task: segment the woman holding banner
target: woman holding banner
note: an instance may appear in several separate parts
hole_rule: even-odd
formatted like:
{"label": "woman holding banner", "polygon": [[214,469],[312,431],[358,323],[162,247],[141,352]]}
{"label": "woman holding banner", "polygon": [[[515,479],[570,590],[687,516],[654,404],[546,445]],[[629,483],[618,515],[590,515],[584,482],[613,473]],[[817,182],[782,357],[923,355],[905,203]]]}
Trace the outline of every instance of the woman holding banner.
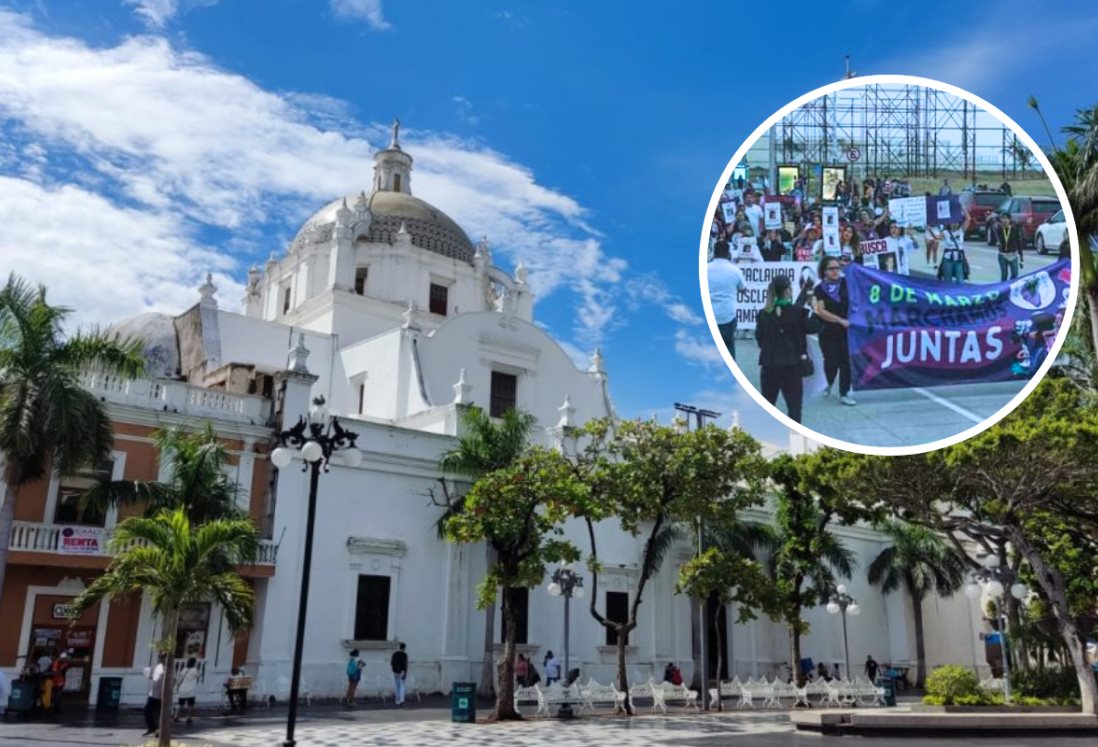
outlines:
{"label": "woman holding banner", "polygon": [[824,392],[825,396],[830,396],[837,375],[838,375],[840,402],[851,407],[857,403],[849,394],[852,380],[850,356],[847,337],[849,302],[847,286],[841,275],[842,266],[838,259],[827,257],[820,262],[819,269],[821,280],[816,286],[814,294],[816,313],[824,323],[819,338],[827,386]]}
{"label": "woman holding banner", "polygon": [[782,274],[775,277],[769,285],[764,309],[758,314],[755,336],[759,346],[760,382],[761,393],[768,402],[776,405],[779,393],[784,398],[788,417],[795,422],[801,422],[803,398],[803,378],[809,361],[807,343],[807,309],[793,304],[792,284],[788,276]]}

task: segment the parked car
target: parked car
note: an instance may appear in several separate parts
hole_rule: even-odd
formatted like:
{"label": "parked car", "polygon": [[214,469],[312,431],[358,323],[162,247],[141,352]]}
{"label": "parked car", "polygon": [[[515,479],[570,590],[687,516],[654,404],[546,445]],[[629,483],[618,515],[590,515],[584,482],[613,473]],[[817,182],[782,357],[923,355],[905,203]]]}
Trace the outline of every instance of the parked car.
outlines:
{"label": "parked car", "polygon": [[1033,242],[1037,229],[1045,220],[1062,209],[1058,199],[1054,196],[1015,196],[1003,202],[1003,204],[988,216],[985,229],[988,245],[994,245],[994,228],[998,226],[999,216],[1010,212],[1014,224],[1023,230],[1024,237],[1028,243]]}
{"label": "parked car", "polygon": [[959,198],[962,209],[972,217],[971,229],[966,233],[966,238],[976,235],[983,235],[986,230],[986,223],[989,214],[1003,205],[1010,196],[1006,192],[996,189],[976,188],[978,189],[967,189],[959,194]]}
{"label": "parked car", "polygon": [[1068,240],[1067,223],[1062,209],[1050,217],[1036,229],[1034,242],[1036,251],[1041,254],[1046,254],[1050,249],[1058,250],[1062,243]]}

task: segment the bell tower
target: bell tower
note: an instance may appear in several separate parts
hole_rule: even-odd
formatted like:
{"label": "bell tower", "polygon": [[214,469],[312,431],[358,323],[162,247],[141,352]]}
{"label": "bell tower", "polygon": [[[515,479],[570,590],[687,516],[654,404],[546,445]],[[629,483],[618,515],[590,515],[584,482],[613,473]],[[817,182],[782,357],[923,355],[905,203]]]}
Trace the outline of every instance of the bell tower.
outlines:
{"label": "bell tower", "polygon": [[399,142],[400,121],[396,118],[391,125],[392,135],[390,144],[386,149],[378,151],[375,155],[374,180],[373,185],[374,191],[400,192],[411,195],[410,180],[413,159],[401,149]]}

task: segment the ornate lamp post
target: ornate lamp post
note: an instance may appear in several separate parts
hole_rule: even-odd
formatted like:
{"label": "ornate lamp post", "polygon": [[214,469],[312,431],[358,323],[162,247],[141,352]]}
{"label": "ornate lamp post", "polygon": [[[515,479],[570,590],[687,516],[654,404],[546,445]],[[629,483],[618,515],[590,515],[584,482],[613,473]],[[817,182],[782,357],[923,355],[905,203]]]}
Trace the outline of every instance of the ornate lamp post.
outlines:
{"label": "ornate lamp post", "polygon": [[1019,581],[1012,570],[1007,566],[1003,565],[998,555],[990,554],[981,559],[982,569],[971,572],[971,580],[965,588],[965,596],[972,600],[978,600],[985,591],[994,599],[998,599],[996,603],[999,622],[999,630],[1004,686],[1004,702],[1010,705],[1012,697],[1010,679],[1010,663],[1007,648],[1007,633],[1008,618],[1006,610],[1006,596],[1009,589],[1009,594],[1019,601],[1025,599],[1029,593],[1028,587]]}
{"label": "ornate lamp post", "polygon": [[[570,564],[555,570],[552,576],[552,580],[546,589],[551,596],[563,596],[565,601],[564,618],[564,681],[567,685],[570,674],[570,600],[574,597],[581,600],[585,594],[582,587],[583,580]],[[557,717],[562,718],[575,718],[570,703],[564,702],[559,707]]]}
{"label": "ornate lamp post", "polygon": [[302,573],[286,736],[282,746],[292,747],[296,745],[294,734],[296,722],[308,598],[318,484],[321,472],[329,472],[331,456],[340,451],[344,465],[354,467],[362,462],[362,453],[355,446],[357,434],[344,429],[326,407],[324,397],[316,397],[307,419],[302,415],[294,427],[279,434],[278,439],[281,445],[271,453],[271,463],[280,470],[291,465],[295,452],[299,452],[303,462],[303,471],[310,471],[310,482]]}
{"label": "ornate lamp post", "polygon": [[832,594],[826,608],[829,614],[841,614],[842,620],[844,655],[847,679],[851,679],[851,671],[848,642],[847,615],[856,616],[860,614],[860,608],[855,599],[847,593],[847,587],[841,584],[836,587],[836,592]]}

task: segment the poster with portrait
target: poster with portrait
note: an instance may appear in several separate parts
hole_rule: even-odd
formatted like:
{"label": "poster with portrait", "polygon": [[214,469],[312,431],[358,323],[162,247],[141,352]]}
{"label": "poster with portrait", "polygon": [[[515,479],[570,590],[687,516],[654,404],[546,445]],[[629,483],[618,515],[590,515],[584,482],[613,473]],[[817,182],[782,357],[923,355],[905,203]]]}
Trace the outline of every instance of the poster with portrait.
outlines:
{"label": "poster with portrait", "polygon": [[846,168],[841,166],[825,166],[822,168],[821,183],[821,199],[824,201],[833,201],[837,199],[837,192],[839,184],[845,180]]}
{"label": "poster with portrait", "polygon": [[776,230],[781,229],[783,221],[782,216],[781,204],[775,201],[765,203],[764,208],[764,227],[768,230],[772,229]]}

